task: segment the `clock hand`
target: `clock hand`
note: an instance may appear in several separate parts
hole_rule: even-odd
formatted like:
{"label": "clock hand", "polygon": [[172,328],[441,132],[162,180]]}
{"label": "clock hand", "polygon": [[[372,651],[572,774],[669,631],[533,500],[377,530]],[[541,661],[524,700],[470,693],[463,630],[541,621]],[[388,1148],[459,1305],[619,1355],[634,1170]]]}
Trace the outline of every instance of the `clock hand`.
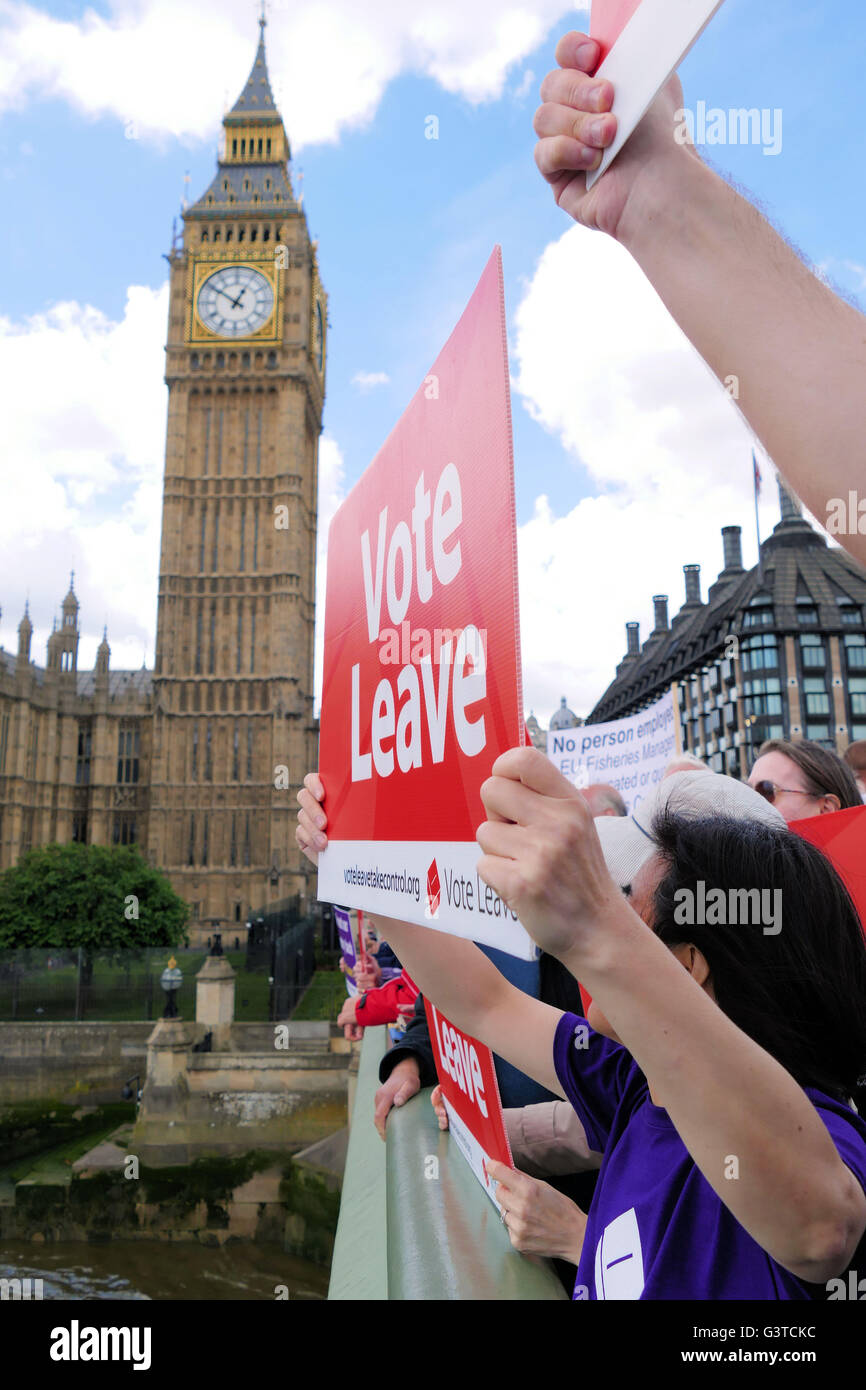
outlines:
{"label": "clock hand", "polygon": [[243,293],[243,288],[237,298],[238,299],[232,299],[229,293],[225,291],[219,290],[218,293],[229,300],[230,304],[235,308],[239,306]]}

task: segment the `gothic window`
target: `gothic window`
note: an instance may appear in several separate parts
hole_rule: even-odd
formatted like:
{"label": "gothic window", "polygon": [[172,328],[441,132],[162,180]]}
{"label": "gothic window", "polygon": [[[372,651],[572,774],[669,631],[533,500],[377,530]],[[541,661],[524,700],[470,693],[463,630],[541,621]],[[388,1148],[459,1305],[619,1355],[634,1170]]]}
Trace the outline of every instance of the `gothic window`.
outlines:
{"label": "gothic window", "polygon": [[204,413],[204,443],[203,466],[203,473],[206,477],[208,471],[211,415],[211,410],[208,406]]}
{"label": "gothic window", "polygon": [[212,757],[212,721],[208,720],[206,724],[205,752],[204,769],[204,777],[206,781],[212,781],[213,772]]}
{"label": "gothic window", "polygon": [[261,473],[261,457],[262,429],[263,421],[261,408],[258,409],[257,416],[257,433],[256,456],[256,471],[257,475]]}
{"label": "gothic window", "polygon": [[[202,670],[202,638],[203,618],[202,605],[199,603],[196,619],[196,640],[194,674],[201,674]],[[198,708],[198,691],[197,687],[195,692],[196,702],[196,708]]]}
{"label": "gothic window", "polygon": [[239,781],[239,748],[240,742],[239,725],[237,720],[234,725],[233,736],[232,776],[232,781]]}
{"label": "gothic window", "polygon": [[253,774],[253,721],[247,720],[247,746],[246,769],[246,781],[252,780]]}
{"label": "gothic window", "polygon": [[243,603],[241,599],[238,604],[237,631],[236,658],[236,673],[240,675],[242,662],[243,617]]}
{"label": "gothic window", "polygon": [[205,813],[203,821],[202,861],[201,859],[202,866],[207,867],[208,863],[209,845],[209,815]]}
{"label": "gothic window", "polygon": [[190,816],[189,829],[187,860],[188,866],[193,866],[195,863],[195,817],[192,813]]}
{"label": "gothic window", "polygon": [[72,829],[72,843],[87,843],[87,816],[85,812],[75,812],[73,816]]}
{"label": "gothic window", "polygon": [[209,674],[214,674],[215,670],[216,612],[216,603],[212,601],[210,612],[209,647]]}
{"label": "gothic window", "polygon": [[198,721],[194,720],[192,724],[191,751],[191,780],[194,781],[198,779],[198,741],[199,737],[198,728]]}
{"label": "gothic window", "polygon": [[[118,738],[117,784],[137,784],[139,777],[140,732],[138,725],[122,722],[119,729]],[[122,843],[128,843],[125,839]]]}
{"label": "gothic window", "polygon": [[236,813],[232,813],[231,824],[230,857],[230,866],[237,866],[237,818]]}
{"label": "gothic window", "polygon": [[245,526],[246,508],[245,503],[241,503],[239,549],[239,571],[243,573],[245,561],[244,553],[245,549]]}
{"label": "gothic window", "polygon": [[[4,772],[5,768],[8,742],[10,717],[8,713],[4,713],[0,718],[0,775]],[[80,732],[81,726],[79,726],[79,742],[81,737]]]}
{"label": "gothic window", "polygon": [[113,845],[130,845],[136,843],[136,820],[134,812],[117,812],[113,818],[112,839]]}
{"label": "gothic window", "polygon": [[38,718],[34,713],[32,721],[27,764],[27,777],[34,780],[36,777],[38,754],[39,722]]}
{"label": "gothic window", "polygon": [[[90,777],[92,742],[92,727],[89,721],[80,721],[78,728],[78,741],[76,771],[76,786],[87,786],[90,782]],[[0,768],[2,768],[2,760],[0,760]]]}
{"label": "gothic window", "polygon": [[263,153],[263,138],[259,138],[257,144],[257,152],[260,157]]}
{"label": "gothic window", "polygon": [[205,566],[206,530],[207,508],[204,502],[202,508],[200,533],[199,554],[199,571],[203,573]]}
{"label": "gothic window", "polygon": [[247,811],[245,821],[245,832],[243,852],[243,863],[245,867],[249,867],[251,860],[251,838],[250,813]]}
{"label": "gothic window", "polygon": [[[257,240],[258,232],[258,227],[252,227],[250,234],[250,238],[251,242],[255,242]],[[255,198],[254,201],[258,201]]]}
{"label": "gothic window", "polygon": [[251,617],[250,654],[250,673],[253,674],[255,669],[255,640],[256,614],[254,602],[252,600]]}
{"label": "gothic window", "polygon": [[218,568],[218,554],[219,532],[220,508],[220,502],[217,500],[214,505],[214,518],[213,531],[212,554],[212,562],[211,567],[215,572]]}
{"label": "gothic window", "polygon": [[269,137],[266,141],[266,151],[267,157],[271,155],[272,142]]}
{"label": "gothic window", "polygon": [[[221,474],[224,410],[222,408],[218,411],[217,424],[217,441],[216,472],[218,476]],[[217,366],[224,366],[224,354],[219,354]]]}
{"label": "gothic window", "polygon": [[258,521],[258,511],[256,510],[254,514],[254,530],[253,543],[252,566],[253,571],[257,571],[257,562],[258,532],[259,528]]}
{"label": "gothic window", "polygon": [[232,158],[237,157],[238,149],[238,141],[235,137],[232,142]]}

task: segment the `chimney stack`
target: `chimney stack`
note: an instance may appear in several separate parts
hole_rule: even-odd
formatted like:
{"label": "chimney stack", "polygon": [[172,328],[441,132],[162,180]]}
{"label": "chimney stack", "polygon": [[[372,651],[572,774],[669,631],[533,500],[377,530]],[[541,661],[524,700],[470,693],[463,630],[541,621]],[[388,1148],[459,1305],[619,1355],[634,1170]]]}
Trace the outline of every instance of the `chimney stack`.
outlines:
{"label": "chimney stack", "polygon": [[686,590],[686,604],[701,604],[700,583],[700,567],[697,563],[683,566]]}
{"label": "chimney stack", "polygon": [[724,572],[732,571],[742,571],[741,528],[737,526],[727,526],[722,529],[722,534],[724,550]]}
{"label": "chimney stack", "polygon": [[668,599],[668,595],[658,595],[653,597],[653,602],[655,610],[655,623],[654,632],[660,632],[668,629],[668,611],[667,607]]}
{"label": "chimney stack", "polygon": [[639,630],[639,623],[634,621],[626,623],[627,645],[627,656],[638,656],[640,651]]}

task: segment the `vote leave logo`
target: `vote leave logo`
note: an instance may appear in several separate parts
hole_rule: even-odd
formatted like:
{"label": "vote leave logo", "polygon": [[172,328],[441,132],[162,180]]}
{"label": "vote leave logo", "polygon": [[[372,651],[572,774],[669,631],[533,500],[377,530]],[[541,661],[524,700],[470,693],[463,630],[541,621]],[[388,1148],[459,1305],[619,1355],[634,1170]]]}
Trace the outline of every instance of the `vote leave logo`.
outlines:
{"label": "vote leave logo", "polygon": [[435,857],[428,868],[426,889],[428,916],[432,918],[437,917],[441,895],[440,881]]}

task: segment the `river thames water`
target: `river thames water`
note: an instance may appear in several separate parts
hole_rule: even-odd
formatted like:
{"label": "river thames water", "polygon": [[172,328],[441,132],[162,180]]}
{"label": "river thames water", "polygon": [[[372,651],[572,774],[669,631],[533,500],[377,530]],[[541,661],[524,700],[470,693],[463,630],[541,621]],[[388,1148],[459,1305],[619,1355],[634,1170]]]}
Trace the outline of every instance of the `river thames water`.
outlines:
{"label": "river thames water", "polygon": [[42,1279],[44,1300],[274,1300],[281,1285],[292,1300],[320,1300],[326,1298],[329,1275],[320,1267],[284,1254],[278,1246],[240,1244],[211,1249],[191,1242],[118,1241],[103,1244],[6,1242],[0,1245],[0,1278]]}

